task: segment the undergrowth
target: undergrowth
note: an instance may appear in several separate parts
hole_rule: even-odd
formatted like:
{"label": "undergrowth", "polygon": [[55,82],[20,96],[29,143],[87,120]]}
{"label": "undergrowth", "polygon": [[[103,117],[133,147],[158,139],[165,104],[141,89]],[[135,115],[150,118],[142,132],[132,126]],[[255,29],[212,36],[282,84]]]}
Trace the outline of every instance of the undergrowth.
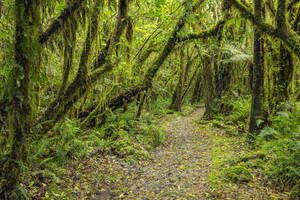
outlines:
{"label": "undergrowth", "polygon": [[[246,129],[248,125],[248,119],[250,112],[250,99],[240,98],[229,102],[232,108],[230,113],[215,115],[216,122],[212,122],[213,126],[223,129],[224,135],[212,138],[217,146],[213,147],[213,166],[217,169],[223,169],[212,174],[210,178],[212,185],[223,185],[222,182],[229,182],[237,184],[252,182],[254,178],[266,186],[270,186],[278,191],[287,193],[290,199],[300,199],[300,107],[300,103],[296,104],[296,109],[292,112],[286,111],[278,112],[269,118],[269,125],[260,131],[256,138],[256,144],[254,148],[248,148],[246,144],[242,144],[247,134]],[[238,153],[233,151],[232,146],[238,149]],[[226,151],[221,149],[226,147]]]}
{"label": "undergrowth", "polygon": [[290,195],[292,199],[300,198],[300,129],[300,105],[298,104],[295,112],[293,113],[287,111],[283,112],[279,112],[272,116],[270,120],[272,125],[264,128],[260,133],[257,138],[258,150],[266,153],[268,159],[266,161],[263,165],[263,167],[266,177],[270,183],[275,184],[282,190],[286,189],[291,191]]}
{"label": "undergrowth", "polygon": [[[167,99],[159,98],[156,102],[151,105],[151,113],[144,111],[140,119],[136,119],[137,107],[134,103],[129,105],[128,111],[124,113],[120,110],[113,113],[108,113],[106,122],[103,126],[85,130],[81,129],[79,120],[74,120],[66,119],[55,127],[55,129],[47,136],[38,141],[32,142],[30,146],[29,162],[31,163],[30,170],[26,175],[26,181],[21,185],[24,195],[28,192],[30,197],[42,197],[46,199],[74,199],[70,193],[63,190],[65,182],[72,182],[72,176],[71,178],[67,168],[77,161],[83,162],[93,156],[114,155],[127,161],[133,164],[138,160],[150,158],[150,152],[157,147],[164,144],[166,140],[163,128],[161,128],[162,121],[160,119],[168,114],[173,114],[174,118],[178,113],[166,109],[169,103]],[[191,107],[185,110],[192,110]]]}

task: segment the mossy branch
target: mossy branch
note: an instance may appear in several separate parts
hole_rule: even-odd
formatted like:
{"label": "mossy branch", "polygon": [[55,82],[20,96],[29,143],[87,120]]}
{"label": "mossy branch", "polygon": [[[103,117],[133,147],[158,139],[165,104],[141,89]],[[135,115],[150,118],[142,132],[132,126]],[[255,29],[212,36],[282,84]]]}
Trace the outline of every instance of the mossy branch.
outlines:
{"label": "mossy branch", "polygon": [[256,19],[251,11],[243,4],[237,0],[230,0],[231,4],[241,12],[242,16],[251,21],[254,26],[256,26],[259,31],[263,33],[267,34],[272,37],[278,39],[280,39],[289,49],[291,51],[299,58],[300,58],[300,40],[299,36],[291,30],[282,31],[281,27],[275,27],[267,23],[263,20],[261,18],[257,19]]}
{"label": "mossy branch", "polygon": [[[92,42],[95,39],[98,25],[98,19],[96,15],[98,16],[100,10],[97,10],[95,15],[90,23],[91,28],[88,28],[89,32],[88,32],[84,47],[82,54],[78,72],[76,78],[70,85],[62,97],[59,98],[52,102],[48,108],[36,124],[36,126],[38,135],[42,135],[50,130],[59,120],[63,118],[77,101],[87,92],[88,88],[92,87],[95,82],[105,73],[110,70],[114,66],[107,60],[104,67],[93,72],[92,74],[88,75],[87,70],[87,63],[90,52]],[[123,5],[128,3],[128,0],[119,0],[119,12],[115,26],[119,26],[123,21],[124,17],[122,16],[127,16],[128,9],[128,5]],[[121,27],[117,27],[113,33],[111,40],[111,45],[107,52],[109,52],[112,47],[121,36],[119,32]],[[95,5],[96,9],[100,6]],[[123,33],[123,30],[120,31]]]}
{"label": "mossy branch", "polygon": [[80,8],[80,6],[87,0],[75,0],[71,5],[64,9],[59,17],[55,20],[52,23],[46,30],[46,31],[41,34],[40,33],[39,40],[40,44],[44,44],[45,43],[50,39],[52,35],[54,35],[62,30],[62,29],[70,16],[72,16],[72,12],[73,13]]}
{"label": "mossy branch", "polygon": [[67,89],[65,93],[61,94],[57,99],[53,101],[45,112],[43,116],[37,122],[42,124],[39,132],[42,133],[49,131],[67,112],[69,108],[71,108],[76,101],[85,93],[88,86],[88,75],[87,64],[91,49],[91,46],[96,37],[97,32],[98,28],[98,18],[100,10],[99,9],[99,1],[96,2],[94,11],[93,15],[89,24],[88,31],[81,56],[79,67],[76,78]]}
{"label": "mossy branch", "polygon": [[117,44],[125,30],[127,24],[130,19],[128,16],[128,12],[129,6],[128,0],[120,0],[118,6],[118,13],[116,17],[116,20],[114,28],[109,39],[106,44],[106,46],[102,49],[97,58],[94,62],[94,66],[93,69],[95,70],[99,68],[105,64],[107,58],[112,52],[113,47]]}
{"label": "mossy branch", "polygon": [[149,87],[151,87],[152,81],[156,74],[159,69],[166,59],[170,54],[176,45],[179,39],[178,34],[184,26],[188,17],[186,16],[191,12],[195,12],[200,6],[204,1],[205,0],[199,0],[201,1],[197,1],[191,9],[192,10],[187,10],[185,14],[179,19],[173,31],[171,36],[168,40],[162,52],[159,56],[155,61],[152,67],[148,69],[148,70],[145,76],[144,83],[146,85]]}
{"label": "mossy branch", "polygon": [[210,37],[215,35],[222,30],[225,24],[225,20],[220,20],[214,27],[205,31],[199,32],[201,33],[191,33],[186,36],[182,37],[183,38],[178,38],[177,43],[182,42],[192,40],[204,38]]}

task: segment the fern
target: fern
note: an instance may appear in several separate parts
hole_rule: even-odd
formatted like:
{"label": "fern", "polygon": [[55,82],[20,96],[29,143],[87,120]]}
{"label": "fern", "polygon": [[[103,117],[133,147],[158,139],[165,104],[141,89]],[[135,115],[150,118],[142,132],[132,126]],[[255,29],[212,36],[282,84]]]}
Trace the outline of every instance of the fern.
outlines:
{"label": "fern", "polygon": [[247,52],[247,51],[237,47],[230,44],[226,44],[222,49],[222,50],[227,56],[227,58],[222,60],[222,62],[226,63],[230,63],[235,62],[235,63],[240,62],[252,62],[253,58],[253,55],[248,53]]}

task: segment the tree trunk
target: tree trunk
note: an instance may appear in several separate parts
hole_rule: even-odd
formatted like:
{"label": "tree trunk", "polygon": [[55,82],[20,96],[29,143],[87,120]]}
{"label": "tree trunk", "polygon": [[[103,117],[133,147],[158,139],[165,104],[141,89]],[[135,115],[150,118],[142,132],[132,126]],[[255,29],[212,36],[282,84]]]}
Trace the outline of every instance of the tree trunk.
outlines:
{"label": "tree trunk", "polygon": [[179,84],[176,103],[176,110],[180,112],[181,112],[182,103],[182,99],[183,87],[185,79],[184,80],[185,76],[184,78],[185,71],[184,62],[184,51],[185,50],[181,49],[181,64],[180,62],[181,71],[179,79]]}
{"label": "tree trunk", "polygon": [[[250,133],[249,136],[250,139],[254,139],[253,135],[257,134],[260,127],[257,126],[258,119],[259,120],[264,120],[264,69],[263,46],[263,40],[261,36],[261,35],[257,29],[255,29],[254,34],[254,46],[253,44],[254,51],[253,74],[253,82],[252,99],[250,119],[249,130]],[[257,19],[262,17],[262,4],[261,0],[255,0],[254,3],[254,12],[255,16]]]}
{"label": "tree trunk", "polygon": [[277,87],[278,87],[278,103],[283,102],[289,100],[290,96],[291,95],[288,95],[293,93],[293,84],[295,73],[295,69],[293,61],[293,58],[289,51],[282,45],[284,44],[280,44],[280,67]]}
{"label": "tree trunk", "polygon": [[192,104],[199,102],[203,92],[202,91],[201,85],[202,79],[202,74],[199,72],[197,75],[197,77],[194,88],[192,97],[191,101],[191,105]]}
{"label": "tree trunk", "polygon": [[170,107],[175,109],[177,111],[181,111],[182,101],[182,91],[183,89],[185,69],[184,64],[184,52],[183,47],[181,47],[180,52],[180,71],[177,85],[173,95],[172,102],[171,106]]}
{"label": "tree trunk", "polygon": [[39,57],[40,44],[38,41],[38,34],[39,36],[38,26],[40,18],[39,1],[30,1],[16,0],[15,3],[15,59],[16,63],[13,67],[11,74],[9,88],[10,86],[10,92],[9,119],[9,129],[12,140],[12,145],[8,160],[3,167],[6,183],[5,181],[0,199],[5,197],[9,199],[17,199],[18,197],[12,194],[22,179],[22,167],[27,165],[28,146],[31,138],[32,114],[31,99],[33,98],[31,91],[35,86],[33,81],[36,75],[34,70],[39,68]]}
{"label": "tree trunk", "polygon": [[137,116],[135,117],[139,118],[140,117],[142,112],[142,108],[146,98],[146,95],[147,91],[145,91],[142,98],[141,102],[140,102],[137,114]]}
{"label": "tree trunk", "polygon": [[[205,64],[203,70],[203,74],[204,92],[204,97],[205,109],[204,118],[206,119],[210,119],[212,118],[213,108],[213,100],[215,96],[215,87],[214,83],[215,83],[214,79],[214,75],[213,66],[212,67],[213,62],[214,61],[210,60],[206,63]],[[210,59],[208,58],[207,58],[205,59]]]}

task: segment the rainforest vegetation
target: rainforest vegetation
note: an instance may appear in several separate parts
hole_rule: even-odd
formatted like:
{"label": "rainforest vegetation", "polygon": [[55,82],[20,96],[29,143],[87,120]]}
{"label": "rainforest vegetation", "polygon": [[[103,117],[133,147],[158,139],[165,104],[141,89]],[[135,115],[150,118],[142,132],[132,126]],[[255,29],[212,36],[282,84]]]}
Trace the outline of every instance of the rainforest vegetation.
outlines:
{"label": "rainforest vegetation", "polygon": [[0,0],[0,107],[0,200],[26,199],[191,199],[300,199],[300,0],[293,0]]}

